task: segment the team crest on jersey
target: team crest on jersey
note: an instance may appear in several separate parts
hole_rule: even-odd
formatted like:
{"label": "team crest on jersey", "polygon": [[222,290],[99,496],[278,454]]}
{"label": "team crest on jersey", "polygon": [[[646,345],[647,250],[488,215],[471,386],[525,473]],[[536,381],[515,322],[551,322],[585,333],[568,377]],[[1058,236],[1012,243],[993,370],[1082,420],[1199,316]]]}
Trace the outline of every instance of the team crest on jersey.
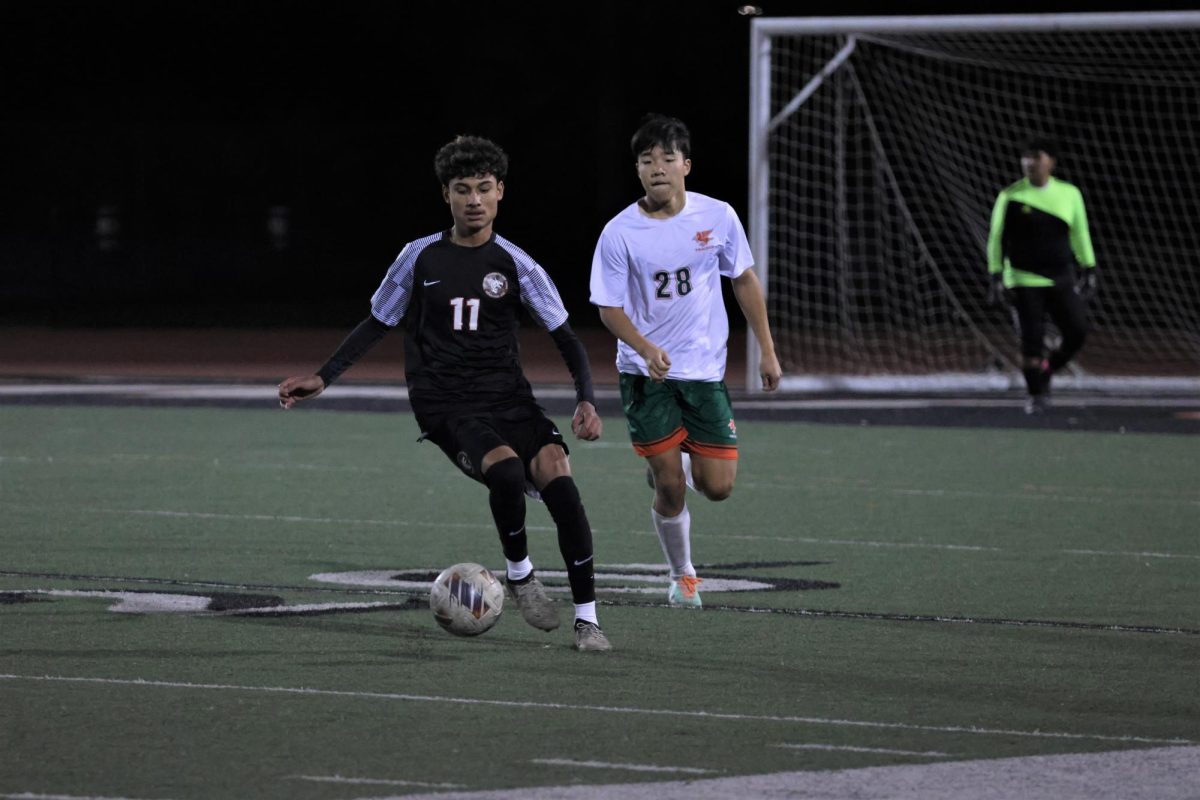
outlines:
{"label": "team crest on jersey", "polygon": [[711,249],[717,246],[712,237],[713,229],[699,231],[694,235],[693,239],[697,242],[699,246],[696,250],[701,251]]}
{"label": "team crest on jersey", "polygon": [[508,280],[504,275],[498,272],[490,272],[483,278],[482,285],[483,291],[490,297],[494,299],[498,299],[504,296],[508,290]]}

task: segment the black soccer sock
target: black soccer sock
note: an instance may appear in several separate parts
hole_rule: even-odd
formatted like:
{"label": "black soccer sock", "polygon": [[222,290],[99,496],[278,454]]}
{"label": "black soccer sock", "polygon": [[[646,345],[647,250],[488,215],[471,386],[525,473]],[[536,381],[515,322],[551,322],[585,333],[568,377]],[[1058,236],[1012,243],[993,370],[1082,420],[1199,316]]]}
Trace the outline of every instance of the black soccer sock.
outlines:
{"label": "black soccer sock", "polygon": [[1044,393],[1046,386],[1045,375],[1041,367],[1027,367],[1022,370],[1027,387],[1028,393],[1033,396],[1040,395]]}
{"label": "black soccer sock", "polygon": [[489,503],[506,559],[517,563],[528,557],[527,538],[525,527],[526,514],[525,487],[525,470],[520,460],[514,456],[492,464],[482,478],[489,489]]}
{"label": "black soccer sock", "polygon": [[1050,353],[1048,360],[1048,368],[1051,373],[1057,372],[1070,361],[1073,356],[1075,351],[1066,352],[1061,348]]}
{"label": "black soccer sock", "polygon": [[557,527],[559,547],[566,567],[574,604],[595,602],[593,547],[590,526],[576,486],[571,476],[563,476],[553,480],[539,491],[549,512]]}

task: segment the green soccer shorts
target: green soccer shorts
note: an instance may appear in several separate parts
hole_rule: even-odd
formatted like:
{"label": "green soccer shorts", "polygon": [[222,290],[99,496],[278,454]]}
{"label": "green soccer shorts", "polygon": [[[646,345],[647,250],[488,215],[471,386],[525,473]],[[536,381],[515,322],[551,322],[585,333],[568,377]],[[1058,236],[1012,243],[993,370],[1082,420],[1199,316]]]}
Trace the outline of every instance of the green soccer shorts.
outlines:
{"label": "green soccer shorts", "polygon": [[640,456],[649,457],[679,446],[682,450],[699,456],[732,460],[738,458],[736,426],[734,422],[731,402],[724,382],[693,381],[668,379],[658,383],[643,375],[621,373],[619,377],[622,402],[633,447]]}

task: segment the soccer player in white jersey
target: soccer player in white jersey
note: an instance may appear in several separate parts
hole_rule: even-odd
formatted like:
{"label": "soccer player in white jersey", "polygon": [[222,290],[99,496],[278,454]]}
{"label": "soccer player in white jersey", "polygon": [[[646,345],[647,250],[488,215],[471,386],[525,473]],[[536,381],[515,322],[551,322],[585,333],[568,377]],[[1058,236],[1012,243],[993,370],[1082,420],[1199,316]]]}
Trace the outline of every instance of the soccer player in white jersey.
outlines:
{"label": "soccer player in white jersey", "polygon": [[571,429],[579,439],[596,440],[603,428],[595,408],[587,353],[567,322],[567,314],[555,285],[537,261],[492,230],[507,173],[507,156],[493,141],[462,135],[438,150],[434,166],[453,219],[452,228],[408,243],[394,261],[372,299],[370,313],[314,375],[288,377],[278,387],[279,404],[285,409],[319,394],[396,326],[405,330],[405,368],[410,402],[424,439],[434,442],[463,473],[489,488],[489,504],[507,564],[505,586],[527,623],[547,632],[559,626],[558,615],[534,573],[527,546],[525,494],[530,483],[554,520],[575,607],[574,646],[581,651],[607,651],[611,647],[596,618],[592,532],[569,468],[567,443],[538,405],[520,364],[517,331],[522,308],[550,333],[576,382],[577,404]]}
{"label": "soccer player in white jersey", "polygon": [[604,228],[594,253],[590,282],[591,302],[599,307],[600,318],[618,340],[617,363],[623,405],[634,450],[646,458],[655,493],[651,516],[670,569],[669,604],[697,608],[702,605],[690,545],[690,517],[686,503],[687,486],[716,502],[730,497],[735,482],[738,456],[736,426],[724,379],[729,325],[722,294],[721,277],[732,280],[733,293],[761,349],[761,382],[766,391],[778,389],[781,371],[770,332],[762,287],[751,267],[753,262],[742,224],[730,204],[685,189],[685,180],[691,170],[689,129],[680,120],[660,115],[647,115],[630,142],[644,195],[618,214]]}

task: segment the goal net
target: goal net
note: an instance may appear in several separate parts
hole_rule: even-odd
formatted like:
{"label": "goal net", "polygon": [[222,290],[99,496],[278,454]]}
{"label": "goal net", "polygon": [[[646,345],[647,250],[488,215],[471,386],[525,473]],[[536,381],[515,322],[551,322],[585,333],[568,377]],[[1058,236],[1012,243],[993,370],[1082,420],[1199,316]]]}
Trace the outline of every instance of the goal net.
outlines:
{"label": "goal net", "polygon": [[[750,238],[767,291],[769,316],[788,390],[997,390],[1019,385],[1017,332],[1009,309],[988,306],[985,246],[997,192],[1020,177],[1019,143],[1034,134],[1059,143],[1057,175],[1082,190],[1099,267],[1100,291],[1089,307],[1092,330],[1081,354],[1056,386],[1104,390],[1200,389],[1200,80],[1200,12],[950,17],[757,19],[751,27]],[[747,387],[757,387],[758,349],[750,336]]]}

